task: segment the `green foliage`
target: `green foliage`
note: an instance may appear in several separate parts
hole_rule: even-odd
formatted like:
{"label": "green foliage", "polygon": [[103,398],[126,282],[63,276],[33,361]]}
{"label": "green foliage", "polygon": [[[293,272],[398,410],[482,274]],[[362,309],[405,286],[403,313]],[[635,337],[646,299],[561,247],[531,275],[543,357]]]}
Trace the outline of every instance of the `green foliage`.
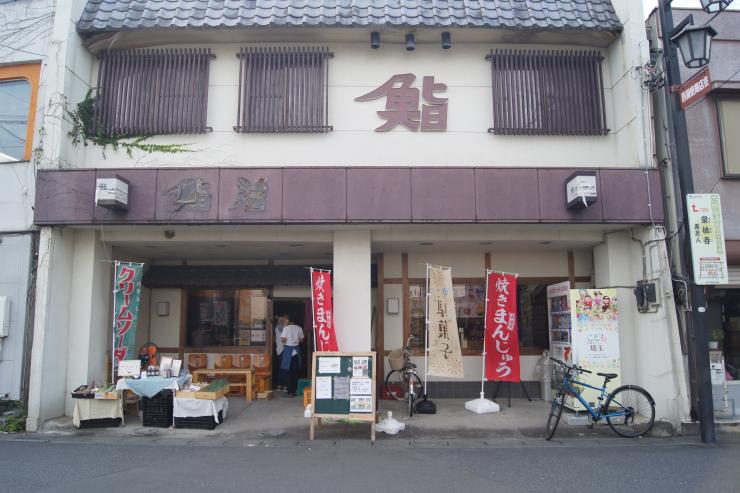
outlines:
{"label": "green foliage", "polygon": [[14,415],[7,416],[4,425],[0,425],[0,432],[7,433],[13,433],[18,432],[25,431],[26,422],[27,416],[27,410],[19,406],[16,410]]}
{"label": "green foliage", "polygon": [[94,120],[95,97],[91,88],[84,99],[72,111],[66,106],[65,111],[72,124],[72,128],[68,133],[75,145],[83,144],[85,146],[92,144],[102,147],[104,151],[109,147],[116,151],[122,148],[131,157],[134,150],[150,153],[166,153],[173,154],[193,151],[187,148],[188,144],[163,144],[145,143],[154,135],[131,135],[107,134],[95,129]]}
{"label": "green foliage", "polygon": [[724,337],[724,333],[722,329],[718,328],[714,328],[709,331],[709,339],[710,341],[714,341],[721,342],[722,341]]}

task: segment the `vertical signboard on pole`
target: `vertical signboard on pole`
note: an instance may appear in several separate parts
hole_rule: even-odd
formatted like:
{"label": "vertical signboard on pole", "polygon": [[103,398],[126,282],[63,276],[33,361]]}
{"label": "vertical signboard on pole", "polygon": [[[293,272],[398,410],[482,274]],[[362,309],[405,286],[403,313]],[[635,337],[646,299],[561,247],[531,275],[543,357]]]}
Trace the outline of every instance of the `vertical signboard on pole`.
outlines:
{"label": "vertical signboard on pole", "polygon": [[116,261],[114,271],[114,285],[113,332],[113,368],[114,372],[121,360],[137,358],[135,345],[136,332],[139,315],[141,280],[143,267],[141,263],[122,262]]}
{"label": "vertical signboard on pole", "polygon": [[456,378],[464,378],[463,362],[455,308],[451,269],[449,268],[428,265],[429,287],[428,304],[427,309],[429,322],[427,327],[428,375]]}
{"label": "vertical signboard on pole", "polygon": [[487,280],[487,295],[485,332],[486,352],[486,379],[494,381],[520,382],[520,369],[519,346],[516,313],[517,275],[500,272],[489,272]]}
{"label": "vertical signboard on pole", "polygon": [[312,307],[313,314],[315,349],[318,351],[339,351],[333,320],[332,288],[331,285],[331,271],[310,268],[311,281]]}
{"label": "vertical signboard on pole", "polygon": [[691,251],[693,264],[694,282],[699,285],[708,285],[727,284],[729,281],[720,200],[719,194],[688,194],[686,202],[688,211],[690,240],[692,245]]}

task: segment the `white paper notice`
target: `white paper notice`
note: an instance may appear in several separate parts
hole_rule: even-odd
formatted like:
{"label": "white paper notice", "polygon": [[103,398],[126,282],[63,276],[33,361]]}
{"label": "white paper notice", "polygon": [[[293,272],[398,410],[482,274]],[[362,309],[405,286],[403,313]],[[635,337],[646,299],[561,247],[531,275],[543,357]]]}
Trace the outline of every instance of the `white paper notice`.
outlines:
{"label": "white paper notice", "polygon": [[353,372],[352,376],[356,378],[359,377],[368,377],[369,375],[368,369],[369,369],[369,357],[353,357]]}
{"label": "white paper notice", "polygon": [[369,378],[352,378],[350,381],[350,393],[352,396],[359,395],[372,395],[372,380]]}
{"label": "white paper notice", "polygon": [[316,389],[315,391],[316,399],[332,399],[332,377],[326,377],[316,376]]}
{"label": "white paper notice", "polygon": [[350,396],[350,413],[370,413],[373,409],[372,400],[372,396]]}
{"label": "white paper notice", "polygon": [[340,365],[341,359],[338,357],[319,357],[318,373],[325,374],[336,374],[340,373]]}

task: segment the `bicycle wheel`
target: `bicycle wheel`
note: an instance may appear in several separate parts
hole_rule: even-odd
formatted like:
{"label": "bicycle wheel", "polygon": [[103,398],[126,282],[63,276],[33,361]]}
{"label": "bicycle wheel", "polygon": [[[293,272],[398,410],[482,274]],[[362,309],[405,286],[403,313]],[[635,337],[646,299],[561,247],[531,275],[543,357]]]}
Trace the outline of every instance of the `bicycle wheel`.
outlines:
{"label": "bicycle wheel", "polygon": [[545,432],[545,439],[549,440],[553,437],[555,433],[563,412],[565,399],[565,395],[562,390],[557,392],[552,401]]}
{"label": "bicycle wheel", "polygon": [[614,416],[606,416],[607,422],[614,432],[621,436],[631,438],[642,436],[653,426],[655,415],[655,407],[654,400],[647,391],[639,387],[631,385],[626,385],[615,390],[604,405],[608,413],[617,412],[624,415]]}
{"label": "bicycle wheel", "polygon": [[401,370],[393,370],[386,375],[385,384],[385,388],[388,395],[395,400],[405,400],[406,396],[404,374]]}

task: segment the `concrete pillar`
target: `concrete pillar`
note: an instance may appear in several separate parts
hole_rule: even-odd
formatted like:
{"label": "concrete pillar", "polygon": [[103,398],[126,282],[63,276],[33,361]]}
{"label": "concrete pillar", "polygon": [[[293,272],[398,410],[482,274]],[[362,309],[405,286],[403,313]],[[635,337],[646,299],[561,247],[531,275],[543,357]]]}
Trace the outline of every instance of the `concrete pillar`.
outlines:
{"label": "concrete pillar", "polygon": [[[689,418],[689,400],[687,384],[680,344],[680,338],[673,298],[672,286],[663,228],[635,228],[628,230],[606,234],[604,243],[594,248],[595,288],[616,288],[619,302],[619,316],[621,371],[622,383],[642,386],[654,397],[656,405],[656,419],[665,419],[677,427]],[[649,313],[638,312],[632,287],[643,278],[655,283],[659,306]]]}
{"label": "concrete pillar", "polygon": [[30,373],[27,430],[36,431],[46,419],[64,415],[65,402],[69,306],[74,246],[74,231],[61,228],[43,227],[40,234],[36,284],[36,299]]}
{"label": "concrete pillar", "polygon": [[[67,386],[68,392],[84,383],[93,382],[104,383],[106,374],[106,353],[110,351],[109,346],[111,327],[110,300],[112,289],[111,273],[112,268],[103,245],[98,239],[96,231],[76,231],[73,259],[73,272],[70,297],[69,327],[67,363]],[[72,415],[74,400],[66,397],[65,415]]]}
{"label": "concrete pillar", "polygon": [[371,235],[369,230],[346,230],[334,232],[333,247],[334,316],[339,348],[342,351],[370,351],[371,347]]}

